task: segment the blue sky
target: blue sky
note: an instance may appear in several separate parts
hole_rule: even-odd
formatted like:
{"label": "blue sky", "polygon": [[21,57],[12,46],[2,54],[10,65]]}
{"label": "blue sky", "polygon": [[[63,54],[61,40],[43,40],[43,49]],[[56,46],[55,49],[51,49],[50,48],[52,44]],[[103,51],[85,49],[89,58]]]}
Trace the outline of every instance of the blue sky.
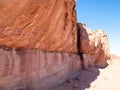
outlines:
{"label": "blue sky", "polygon": [[111,53],[115,53],[119,55],[120,55],[120,0],[77,0],[77,4],[76,8],[77,12],[77,18],[78,22],[82,22],[86,24],[88,28],[92,29],[93,30],[101,29],[105,31],[108,36],[110,47],[110,49]]}

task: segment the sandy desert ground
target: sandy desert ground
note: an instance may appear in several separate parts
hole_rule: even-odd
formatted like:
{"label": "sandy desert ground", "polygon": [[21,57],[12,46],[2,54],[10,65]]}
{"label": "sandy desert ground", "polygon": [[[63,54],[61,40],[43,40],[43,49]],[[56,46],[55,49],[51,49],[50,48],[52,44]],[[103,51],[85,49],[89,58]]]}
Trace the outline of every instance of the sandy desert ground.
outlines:
{"label": "sandy desert ground", "polygon": [[115,55],[112,55],[112,59],[110,60],[108,60],[109,65],[105,68],[103,69],[92,67],[90,67],[86,70],[80,70],[79,75],[75,78],[68,80],[62,84],[51,89],[52,90],[120,90],[120,57]]}

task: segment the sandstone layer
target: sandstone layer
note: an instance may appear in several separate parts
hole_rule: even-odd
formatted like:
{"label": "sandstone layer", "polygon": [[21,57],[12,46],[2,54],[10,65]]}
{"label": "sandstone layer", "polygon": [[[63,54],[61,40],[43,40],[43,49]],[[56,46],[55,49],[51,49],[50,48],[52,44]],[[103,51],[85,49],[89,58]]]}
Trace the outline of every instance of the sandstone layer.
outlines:
{"label": "sandstone layer", "polygon": [[[87,55],[89,57],[84,56],[84,60],[86,63],[84,64],[87,64],[87,62],[91,63],[93,65],[94,67],[94,65],[99,67],[103,67],[107,66],[107,61],[110,57],[109,46],[107,35],[102,30],[92,31],[88,28],[87,28],[85,24],[80,23],[78,24],[78,28],[80,35],[80,40],[78,41],[80,44],[79,48],[80,50],[78,51],[82,52],[82,53]],[[90,61],[87,61],[88,60]]]}
{"label": "sandstone layer", "polygon": [[74,76],[77,75],[78,71],[81,67],[81,61],[79,57],[79,55],[75,54],[65,53],[47,52],[38,50],[26,49],[17,50],[17,51],[13,49],[1,49],[0,47],[0,90],[42,90],[47,89],[49,90],[50,87],[57,85],[63,82],[69,78]]}
{"label": "sandstone layer", "polygon": [[20,0],[22,1],[16,0],[1,0],[0,3],[0,45],[14,48],[34,48],[42,50],[53,51],[73,52],[77,52],[76,38],[76,32],[77,28],[76,23],[76,14],[74,9],[75,5],[75,1],[73,0]]}
{"label": "sandstone layer", "polygon": [[75,4],[75,0],[0,0],[0,90],[43,90],[43,88],[48,88],[61,83],[74,74],[80,69],[81,69],[83,65],[86,69],[89,65],[103,67],[107,66],[106,60],[109,59],[109,47],[107,37],[103,31],[99,31],[93,32],[87,28],[86,28],[84,24],[77,24],[76,17],[76,13],[74,8],[76,3]]}

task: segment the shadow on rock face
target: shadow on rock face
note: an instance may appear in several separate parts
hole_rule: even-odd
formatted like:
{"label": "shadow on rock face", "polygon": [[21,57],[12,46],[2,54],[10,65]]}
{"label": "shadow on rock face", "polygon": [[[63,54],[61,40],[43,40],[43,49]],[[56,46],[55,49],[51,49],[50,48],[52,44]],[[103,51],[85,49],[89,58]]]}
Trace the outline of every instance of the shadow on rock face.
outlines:
{"label": "shadow on rock face", "polygon": [[78,35],[77,38],[77,42],[78,52],[81,57],[81,54],[84,54],[84,60],[82,60],[86,62],[84,62],[84,66],[92,65],[93,66],[102,67],[106,67],[107,65],[107,61],[109,58],[110,57],[109,52],[109,47],[107,35],[102,30],[92,31],[88,28],[87,28],[85,24],[81,23],[76,24],[78,25],[77,34]]}
{"label": "shadow on rock face", "polygon": [[99,69],[100,68],[90,67],[89,68],[85,70],[81,70],[79,71],[79,75],[76,77],[69,80],[68,80],[62,84],[51,89],[49,90],[85,90],[89,88],[90,87],[94,87],[96,86],[91,86],[91,83],[95,81],[97,78],[98,75],[99,77],[99,72],[100,74]]}

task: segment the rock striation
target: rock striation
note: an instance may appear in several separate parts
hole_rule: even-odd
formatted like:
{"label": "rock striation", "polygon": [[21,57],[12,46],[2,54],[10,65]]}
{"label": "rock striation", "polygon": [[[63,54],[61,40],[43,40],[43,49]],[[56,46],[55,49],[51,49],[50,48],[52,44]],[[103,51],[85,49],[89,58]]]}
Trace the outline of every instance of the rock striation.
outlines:
{"label": "rock striation", "polygon": [[76,13],[74,9],[75,5],[75,1],[73,0],[24,0],[20,1],[16,0],[1,0],[0,3],[0,45],[15,48],[33,48],[41,50],[51,51],[68,52],[75,52],[77,51],[76,44],[76,33],[77,29],[76,22]]}
{"label": "rock striation", "polygon": [[76,75],[77,75],[78,71],[81,67],[81,62],[79,57],[77,54],[65,53],[49,52],[37,50],[29,49],[13,50],[15,49],[6,49],[0,48],[0,90],[42,90],[47,89],[49,90],[50,87],[57,85]]}
{"label": "rock striation", "polygon": [[91,63],[91,65],[93,65],[94,67],[94,65],[99,67],[103,67],[107,66],[107,61],[110,57],[109,46],[107,35],[103,32],[105,31],[99,30],[92,32],[94,31],[92,31],[88,28],[87,28],[85,24],[81,23],[78,24],[78,29],[80,34],[80,38],[79,42],[80,44],[79,48],[80,47],[79,49],[81,50],[78,50],[84,54],[84,58],[85,64],[87,64],[86,66],[88,66],[88,64],[87,62]]}
{"label": "rock striation", "polygon": [[106,60],[109,59],[109,46],[107,36],[104,32],[100,30],[94,32],[89,29],[83,24],[77,24],[76,13],[75,9],[76,0],[0,0],[0,90],[42,90],[53,86],[61,83],[75,74],[77,74],[78,70],[82,68],[83,65],[86,69],[90,65],[92,66],[105,67],[107,64]]}

